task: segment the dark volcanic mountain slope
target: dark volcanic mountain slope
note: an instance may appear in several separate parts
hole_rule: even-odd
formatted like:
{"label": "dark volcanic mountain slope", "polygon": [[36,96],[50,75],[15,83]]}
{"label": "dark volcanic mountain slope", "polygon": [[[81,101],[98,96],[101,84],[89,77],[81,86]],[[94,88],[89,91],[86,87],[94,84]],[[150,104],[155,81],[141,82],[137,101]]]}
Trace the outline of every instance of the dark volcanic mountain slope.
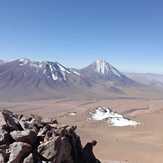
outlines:
{"label": "dark volcanic mountain slope", "polygon": [[28,59],[19,59],[14,61],[6,62],[1,62],[0,67],[0,100],[6,99],[11,100],[15,98],[20,99],[29,99],[62,98],[104,98],[111,97],[115,95],[126,95],[126,94],[123,88],[134,87],[138,85],[136,82],[130,79],[118,71],[118,70],[108,63],[102,60],[98,60],[84,69],[78,70],[68,68],[57,62],[52,62],[46,61],[40,62],[32,61]]}
{"label": "dark volcanic mountain slope", "polygon": [[63,96],[63,94],[68,93],[70,90],[75,91],[74,89],[80,89],[89,85],[89,83],[83,80],[78,73],[69,69],[57,62],[35,62],[28,59],[21,59],[17,60],[0,64],[0,95],[4,95],[4,97],[7,93],[7,96],[14,95],[31,96],[31,97],[39,94],[41,96],[46,96],[50,94],[54,94],[58,96]]}
{"label": "dark volcanic mountain slope", "polygon": [[124,86],[132,86],[137,84],[137,83],[126,76],[117,70],[117,69],[107,62],[103,60],[95,60],[97,61],[85,68],[80,70],[81,75],[92,83],[111,82],[109,83],[113,85]]}
{"label": "dark volcanic mountain slope", "polygon": [[19,59],[21,60],[17,60],[10,62],[5,63],[0,65],[0,78],[4,83],[3,87],[9,87],[10,85],[13,87],[17,86],[19,84],[25,86],[31,86],[33,85],[39,87],[42,83],[46,84],[51,87],[55,87],[58,85],[69,85],[67,86],[73,85],[78,81],[85,84],[83,80],[81,80],[80,76],[81,75],[76,72],[69,69],[62,65],[57,62],[34,62],[27,59]]}

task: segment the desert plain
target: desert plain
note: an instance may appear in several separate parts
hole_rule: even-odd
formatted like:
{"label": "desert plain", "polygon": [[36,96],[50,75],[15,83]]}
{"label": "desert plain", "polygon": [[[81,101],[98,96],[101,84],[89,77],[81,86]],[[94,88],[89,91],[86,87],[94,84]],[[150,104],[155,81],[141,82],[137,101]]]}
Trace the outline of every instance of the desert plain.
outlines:
{"label": "desert plain", "polygon": [[[61,99],[55,100],[42,100],[38,101],[18,102],[1,102],[1,108],[10,110],[18,113],[29,114],[36,114],[43,117],[52,117],[57,119],[59,123],[64,124],[77,125],[78,127],[77,132],[80,134],[83,146],[88,141],[95,140],[99,141],[97,145],[94,149],[96,156],[104,163],[162,163],[163,161],[163,106],[163,99],[150,99],[118,98],[113,99],[96,100],[98,99],[83,100]],[[136,126],[124,127],[114,127],[110,125],[105,121],[96,121],[92,120],[89,113],[94,111],[98,106],[111,107],[113,111],[120,113],[125,116],[140,123],[140,124]]]}

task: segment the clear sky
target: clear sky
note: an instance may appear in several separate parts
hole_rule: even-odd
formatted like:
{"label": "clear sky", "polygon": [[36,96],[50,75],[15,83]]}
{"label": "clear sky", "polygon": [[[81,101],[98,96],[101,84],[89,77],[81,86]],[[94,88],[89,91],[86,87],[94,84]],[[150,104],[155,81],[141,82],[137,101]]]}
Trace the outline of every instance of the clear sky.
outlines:
{"label": "clear sky", "polygon": [[122,71],[151,72],[163,73],[163,0],[0,0],[0,59],[13,59],[21,57],[30,58],[36,60],[46,60],[59,61],[67,66],[82,67],[87,65],[98,58],[103,58],[118,68]]}

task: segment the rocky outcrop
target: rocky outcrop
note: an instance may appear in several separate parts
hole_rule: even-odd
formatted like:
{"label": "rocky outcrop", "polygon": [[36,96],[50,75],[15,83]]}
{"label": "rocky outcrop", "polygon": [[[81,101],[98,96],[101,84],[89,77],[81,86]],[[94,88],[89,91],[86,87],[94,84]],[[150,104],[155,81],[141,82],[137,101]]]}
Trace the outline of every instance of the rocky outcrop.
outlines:
{"label": "rocky outcrop", "polygon": [[35,132],[36,131],[33,131],[28,129],[24,131],[14,131],[10,132],[11,137],[17,142],[24,142],[32,145],[36,145],[35,144],[37,140],[37,136]]}
{"label": "rocky outcrop", "polygon": [[5,144],[7,144],[9,136],[8,132],[4,129],[1,128],[0,131],[0,145]]}
{"label": "rocky outcrop", "polygon": [[13,130],[20,130],[21,128],[21,127],[18,120],[18,115],[7,110],[5,110],[2,112],[1,113],[3,116],[3,122],[5,119],[6,124],[2,126],[2,127],[6,126],[8,129],[12,131]]}
{"label": "rocky outcrop", "polygon": [[59,125],[55,119],[43,119],[35,115],[27,116],[16,114],[6,110],[0,112],[0,163],[100,163],[96,158],[93,153],[93,146],[96,144],[95,141],[88,143],[84,148],[81,143],[80,138],[76,133],[76,126],[71,126],[73,127],[67,125],[63,126]]}
{"label": "rocky outcrop", "polygon": [[14,142],[14,143],[10,145],[10,154],[8,163],[17,163],[22,162],[25,157],[31,152],[32,152],[32,146],[26,143],[20,142]]}

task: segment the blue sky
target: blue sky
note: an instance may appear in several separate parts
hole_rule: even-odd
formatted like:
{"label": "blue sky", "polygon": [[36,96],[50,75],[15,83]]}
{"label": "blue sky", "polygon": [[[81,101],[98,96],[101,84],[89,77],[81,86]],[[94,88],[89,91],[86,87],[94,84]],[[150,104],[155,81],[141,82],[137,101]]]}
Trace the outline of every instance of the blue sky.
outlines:
{"label": "blue sky", "polygon": [[30,58],[36,60],[56,60],[68,66],[79,67],[84,67],[98,58],[104,58],[122,71],[149,72],[163,73],[163,1],[159,0],[0,0],[0,59],[13,59],[21,57]]}

